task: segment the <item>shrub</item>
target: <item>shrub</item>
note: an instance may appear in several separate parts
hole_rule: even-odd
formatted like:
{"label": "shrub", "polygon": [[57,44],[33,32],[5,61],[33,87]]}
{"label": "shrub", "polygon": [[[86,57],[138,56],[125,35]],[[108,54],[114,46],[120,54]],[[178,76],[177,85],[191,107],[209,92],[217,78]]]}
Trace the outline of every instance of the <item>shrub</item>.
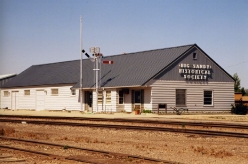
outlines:
{"label": "shrub", "polygon": [[142,113],[152,113],[152,111],[150,110],[143,110]]}
{"label": "shrub", "polygon": [[246,115],[248,110],[248,106],[244,105],[242,101],[242,99],[239,101],[240,102],[234,105],[232,103],[231,107],[232,105],[231,112],[231,113],[236,114],[242,115]]}

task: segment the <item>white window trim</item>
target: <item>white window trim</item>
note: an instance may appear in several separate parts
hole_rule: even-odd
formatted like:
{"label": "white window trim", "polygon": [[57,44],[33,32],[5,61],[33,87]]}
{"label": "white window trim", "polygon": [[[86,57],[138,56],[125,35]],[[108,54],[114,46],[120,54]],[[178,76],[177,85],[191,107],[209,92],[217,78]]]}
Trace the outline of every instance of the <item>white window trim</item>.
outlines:
{"label": "white window trim", "polygon": [[[98,91],[98,96],[97,103],[98,105],[102,105],[104,100],[103,101],[102,96],[105,96],[103,94],[105,93],[102,91]],[[96,94],[97,94],[97,93],[96,92]],[[101,93],[101,94],[100,95],[100,93]]]}
{"label": "white window trim", "polygon": [[[110,91],[106,91],[105,94],[105,105],[112,105],[112,92]],[[110,103],[107,103],[107,92],[110,92]]]}
{"label": "white window trim", "polygon": [[[207,90],[203,90],[203,106],[205,107],[209,107],[214,106],[214,91],[210,89],[209,90],[205,89]],[[205,104],[204,103],[204,91],[212,91],[212,104],[209,105]]]}

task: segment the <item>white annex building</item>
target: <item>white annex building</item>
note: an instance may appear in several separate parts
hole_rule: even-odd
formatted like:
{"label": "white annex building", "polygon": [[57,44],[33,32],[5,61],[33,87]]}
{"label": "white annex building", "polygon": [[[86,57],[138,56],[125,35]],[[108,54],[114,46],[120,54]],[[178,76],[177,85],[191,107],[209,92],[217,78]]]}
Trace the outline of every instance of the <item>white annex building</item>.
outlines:
{"label": "white annex building", "polygon": [[83,110],[97,112],[105,111],[118,112],[123,111],[130,112],[135,108],[157,111],[158,108],[162,108],[168,112],[172,110],[170,107],[182,107],[186,108],[190,111],[230,111],[231,107],[230,105],[234,103],[234,79],[197,45],[193,44],[183,46],[145,51],[104,57],[107,60],[115,61],[113,65],[101,65],[101,71],[99,71],[99,83],[100,87],[97,100],[95,89],[94,63],[87,59],[83,59],[83,81],[82,98],[79,93],[80,81],[80,60],[69,61],[31,66],[27,69],[2,86],[1,91],[1,108],[5,108],[14,110],[19,109],[46,110],[81,110],[80,98],[82,101]]}

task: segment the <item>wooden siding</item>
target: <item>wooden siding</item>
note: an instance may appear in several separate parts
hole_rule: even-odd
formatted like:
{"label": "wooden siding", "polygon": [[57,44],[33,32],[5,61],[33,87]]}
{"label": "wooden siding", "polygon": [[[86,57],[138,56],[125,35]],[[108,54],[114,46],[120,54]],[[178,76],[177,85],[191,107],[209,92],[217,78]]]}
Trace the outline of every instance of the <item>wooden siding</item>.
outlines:
{"label": "wooden siding", "polygon": [[151,94],[151,90],[153,90],[149,87],[150,88],[145,88],[144,91],[144,109],[147,110],[152,110],[152,105]]}
{"label": "wooden siding", "polygon": [[[116,99],[117,99],[116,90],[117,89],[106,89],[108,90],[104,90],[103,93],[104,98],[103,103],[104,104],[98,104],[98,111],[97,111],[96,106],[97,105],[96,102],[97,102],[96,99],[96,92],[94,91],[92,92],[93,98],[93,110],[94,112],[115,112],[117,111],[116,104],[117,103],[118,103]],[[106,91],[111,91],[111,104],[106,104]]]}
{"label": "wooden siding", "polygon": [[[157,110],[157,107],[159,103],[163,103],[167,104],[167,111],[171,111],[173,110],[169,108],[171,107],[175,107],[176,105],[175,98],[176,100],[175,91],[177,89],[186,89],[186,108],[188,108],[190,112],[191,111],[230,111],[231,107],[231,104],[235,103],[234,102],[234,83],[223,82],[223,83],[218,82],[198,83],[193,83],[182,81],[171,81],[159,80],[155,81],[155,79],[153,84],[151,84],[152,88],[151,98],[152,104],[152,110]],[[211,106],[204,106],[203,103],[203,96],[204,90],[212,90],[213,92],[213,105]]]}
{"label": "wooden siding", "polygon": [[[117,105],[117,112],[122,112],[120,111],[125,110],[127,112],[132,112],[133,108],[132,110],[133,107],[131,99],[132,95],[132,91],[130,88],[129,94],[124,94],[124,104],[118,104],[119,101],[118,96],[118,91],[117,89],[117,98],[116,96],[117,103],[116,101]],[[143,108],[147,110],[151,110],[152,109],[151,98],[151,88],[150,87],[146,88],[141,88],[144,89],[144,101]],[[137,90],[140,88],[135,89]]]}
{"label": "wooden siding", "polygon": [[[69,89],[73,86],[59,86],[57,87],[38,87],[28,88],[8,89],[2,89],[1,92],[2,97],[1,102],[1,108],[6,108],[11,109],[12,96],[12,92],[14,91],[18,91],[19,92],[18,97],[18,109],[36,109],[36,93],[37,91],[41,90],[45,92],[44,103],[44,109],[47,110],[60,110],[64,109],[69,110],[80,110],[80,104],[78,101],[78,92],[76,92],[76,95],[71,95],[71,90]],[[54,89],[52,88],[60,90],[58,96],[55,96],[51,95],[51,89]],[[9,91],[10,95],[8,97],[4,97],[3,94],[4,91]],[[24,95],[24,90],[30,90],[30,95]]]}
{"label": "wooden siding", "polygon": [[[187,74],[179,73],[179,68],[180,70],[179,64],[200,65],[210,65],[211,67],[211,69],[203,69],[204,70],[208,70],[210,71],[210,75],[205,75],[207,76],[207,80],[204,81],[213,82],[234,82],[234,80],[227,74],[217,65],[215,64],[213,60],[212,60],[203,52],[197,48],[196,47],[186,54],[181,58],[175,62],[168,68],[162,72],[156,77],[154,78],[157,80],[171,80],[182,81],[186,81],[186,79],[184,79],[184,75],[200,75],[198,74]],[[196,53],[197,55],[197,60],[193,59],[193,54]],[[192,68],[187,68],[187,70],[191,70]],[[197,69],[197,70],[201,70],[202,69]],[[196,80],[194,81],[198,81],[200,80]],[[194,70],[196,70],[196,69],[192,69]]]}

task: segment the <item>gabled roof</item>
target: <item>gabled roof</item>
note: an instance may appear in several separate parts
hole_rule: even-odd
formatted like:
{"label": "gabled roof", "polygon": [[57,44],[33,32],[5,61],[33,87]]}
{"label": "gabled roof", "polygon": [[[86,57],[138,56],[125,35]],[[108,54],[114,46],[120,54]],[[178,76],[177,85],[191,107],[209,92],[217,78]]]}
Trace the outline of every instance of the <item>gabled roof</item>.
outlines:
{"label": "gabled roof", "polygon": [[[118,87],[137,86],[141,86],[143,85],[172,62],[191,49],[195,44],[182,46],[160,49],[117,55],[104,57],[103,60],[111,60],[115,63],[111,65],[105,64],[101,64],[101,79],[102,87]],[[3,86],[3,88],[15,87],[34,86],[45,85],[68,84],[75,84],[73,88],[79,88],[80,60],[71,61],[54,63],[49,64],[37,65],[32,66],[15,77],[8,83]],[[83,59],[83,88],[89,88],[94,87],[94,70],[93,72],[94,63],[92,63],[90,59]]]}

